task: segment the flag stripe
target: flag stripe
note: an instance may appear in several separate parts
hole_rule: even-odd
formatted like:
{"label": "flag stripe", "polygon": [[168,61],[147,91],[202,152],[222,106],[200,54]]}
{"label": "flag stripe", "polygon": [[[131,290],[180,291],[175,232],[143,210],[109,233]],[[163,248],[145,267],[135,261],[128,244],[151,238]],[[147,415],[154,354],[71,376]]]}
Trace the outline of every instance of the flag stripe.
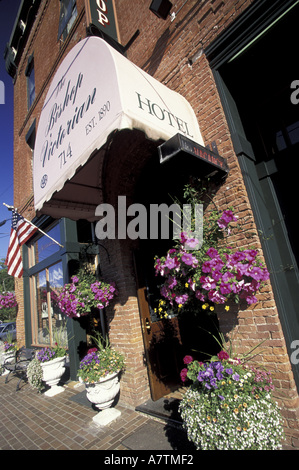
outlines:
{"label": "flag stripe", "polygon": [[23,267],[20,247],[29,240],[30,237],[36,232],[37,228],[26,221],[17,212],[13,211],[12,224],[9,245],[5,263],[8,267],[8,274],[18,278],[21,278],[23,274]]}
{"label": "flag stripe", "polygon": [[37,229],[37,228],[32,226],[29,224],[21,221],[17,223],[17,232],[19,240],[19,245],[21,246],[29,240],[29,239],[32,235]]}
{"label": "flag stripe", "polygon": [[23,273],[22,264],[22,260],[21,256],[20,249],[17,242],[15,232],[16,231],[12,230],[11,239],[11,249],[9,250],[5,264],[8,265],[8,274],[17,277],[21,277],[22,273]]}

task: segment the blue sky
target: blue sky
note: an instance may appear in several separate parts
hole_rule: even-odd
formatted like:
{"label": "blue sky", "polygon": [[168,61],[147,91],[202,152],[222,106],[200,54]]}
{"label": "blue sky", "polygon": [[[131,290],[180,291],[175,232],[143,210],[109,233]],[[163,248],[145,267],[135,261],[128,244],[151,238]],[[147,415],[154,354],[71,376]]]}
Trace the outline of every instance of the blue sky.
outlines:
{"label": "blue sky", "polygon": [[[5,104],[0,104],[0,197],[0,222],[11,217],[11,213],[2,203],[13,205],[13,84],[12,79],[5,70],[4,52],[6,44],[9,40],[15,20],[21,1],[19,0],[0,0],[0,80],[4,83],[5,89]],[[5,258],[8,247],[11,222],[9,219],[4,226],[0,226],[0,259]]]}

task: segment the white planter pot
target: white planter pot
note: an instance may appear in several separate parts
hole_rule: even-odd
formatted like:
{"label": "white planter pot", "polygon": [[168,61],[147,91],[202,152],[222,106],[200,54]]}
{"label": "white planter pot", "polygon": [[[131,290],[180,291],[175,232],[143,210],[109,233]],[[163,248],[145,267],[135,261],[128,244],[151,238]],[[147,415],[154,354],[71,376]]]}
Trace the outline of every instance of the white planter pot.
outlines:
{"label": "white planter pot", "polygon": [[[13,363],[15,361],[16,353],[14,352],[7,352],[2,355],[2,364],[6,363],[7,364]],[[10,373],[9,372],[8,370],[3,370],[5,371],[1,374],[4,376]]]}
{"label": "white planter pot", "polygon": [[119,376],[119,372],[115,372],[108,375],[102,378],[97,382],[93,384],[91,383],[85,383],[85,386],[88,400],[96,406],[99,410],[103,410],[111,407],[114,400],[120,389]]}
{"label": "white planter pot", "polygon": [[43,371],[43,381],[51,388],[45,392],[45,396],[53,396],[64,391],[64,387],[58,386],[58,384],[61,378],[65,371],[65,367],[66,357],[59,357],[46,362],[40,363]]}

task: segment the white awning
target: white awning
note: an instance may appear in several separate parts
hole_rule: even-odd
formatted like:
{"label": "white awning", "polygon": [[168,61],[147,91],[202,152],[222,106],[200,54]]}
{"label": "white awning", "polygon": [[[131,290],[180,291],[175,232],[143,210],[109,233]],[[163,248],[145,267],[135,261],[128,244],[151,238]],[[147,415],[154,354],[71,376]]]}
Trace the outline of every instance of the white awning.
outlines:
{"label": "white awning", "polygon": [[94,219],[94,208],[100,203],[101,181],[99,181],[100,169],[108,137],[115,131],[127,129],[143,131],[148,139],[164,141],[179,133],[203,146],[203,141],[194,111],[184,97],[168,88],[143,71],[111,47],[102,38],[90,37],[79,42],[68,54],[58,69],[53,79],[40,116],[35,143],[33,173],[35,209],[39,212],[57,217],[86,218],[90,220]]}

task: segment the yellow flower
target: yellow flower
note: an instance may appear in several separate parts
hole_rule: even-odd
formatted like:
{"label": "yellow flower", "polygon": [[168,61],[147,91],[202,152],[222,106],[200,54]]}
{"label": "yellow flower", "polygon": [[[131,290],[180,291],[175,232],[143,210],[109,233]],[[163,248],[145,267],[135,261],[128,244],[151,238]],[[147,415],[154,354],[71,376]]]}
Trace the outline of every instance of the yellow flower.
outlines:
{"label": "yellow flower", "polygon": [[230,307],[229,306],[225,306],[225,310],[228,311],[229,311]]}
{"label": "yellow flower", "polygon": [[247,431],[247,428],[244,427],[243,430],[246,431]]}
{"label": "yellow flower", "polygon": [[207,420],[211,421],[209,420],[211,420],[210,416],[207,416]]}
{"label": "yellow flower", "polygon": [[234,399],[237,399],[238,397],[239,396],[235,394],[234,397]]}
{"label": "yellow flower", "polygon": [[243,407],[246,408],[247,408],[247,403],[243,403]]}
{"label": "yellow flower", "polygon": [[202,306],[202,309],[204,309],[204,311],[207,307],[206,303],[205,305],[204,303]]}
{"label": "yellow flower", "polygon": [[223,381],[222,380],[221,385],[225,385],[225,381]]}
{"label": "yellow flower", "polygon": [[214,307],[211,306],[210,309],[210,311],[214,311]]}
{"label": "yellow flower", "polygon": [[189,286],[189,285],[186,281],[185,286],[187,289]]}
{"label": "yellow flower", "polygon": [[238,414],[239,412],[238,408],[235,408],[234,411],[235,414]]}
{"label": "yellow flower", "polygon": [[179,303],[178,308],[182,308],[182,306],[184,305],[180,304]]}
{"label": "yellow flower", "polygon": [[241,427],[239,426],[238,425],[236,429],[239,431],[241,431]]}
{"label": "yellow flower", "polygon": [[213,421],[215,424],[217,421],[217,420],[214,416]]}

